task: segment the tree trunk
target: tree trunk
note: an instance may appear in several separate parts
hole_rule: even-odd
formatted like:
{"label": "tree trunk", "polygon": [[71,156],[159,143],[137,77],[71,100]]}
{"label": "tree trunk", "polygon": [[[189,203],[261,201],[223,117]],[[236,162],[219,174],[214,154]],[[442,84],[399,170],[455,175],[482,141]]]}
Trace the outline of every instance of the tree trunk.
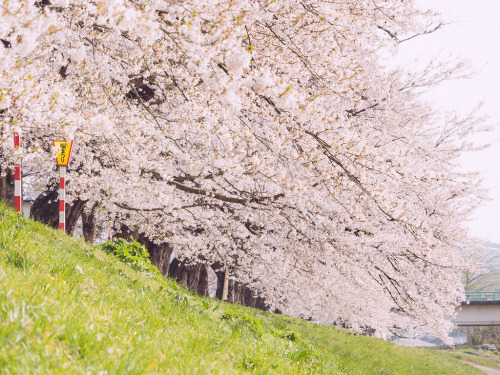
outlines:
{"label": "tree trunk", "polygon": [[96,215],[96,211],[98,207],[98,203],[96,201],[89,212],[87,214],[84,209],[81,215],[82,219],[82,231],[86,242],[93,243],[95,242],[96,228],[96,222],[97,218]]}
{"label": "tree trunk", "polygon": [[79,198],[74,200],[71,205],[66,204],[66,222],[65,227],[66,231],[69,235],[73,235],[77,225],[78,221],[84,210],[86,202]]}
{"label": "tree trunk", "polygon": [[242,296],[242,291],[241,284],[234,280],[230,280],[228,287],[228,302],[233,303],[239,303],[243,305],[244,299]]}
{"label": "tree trunk", "polygon": [[266,311],[269,311],[269,306],[266,302],[264,298],[255,296],[254,291],[245,284],[239,282],[235,280],[230,280],[229,285],[228,302],[233,303],[240,303],[241,305],[255,308]]}
{"label": "tree trunk", "polygon": [[36,198],[32,206],[31,211],[31,216],[34,220],[39,221],[45,224],[54,228],[58,228],[59,218],[58,209],[58,187],[55,180],[52,180],[46,187],[44,191]]}
{"label": "tree trunk", "polygon": [[[59,220],[58,185],[57,180],[54,179],[49,183],[44,191],[36,199],[31,209],[31,217],[35,220],[57,229],[59,225]],[[66,233],[73,235],[77,223],[80,216],[84,209],[86,202],[78,198],[70,204],[66,203]]]}
{"label": "tree trunk", "polygon": [[[4,160],[5,151],[3,147],[0,147],[0,200],[2,200],[9,206],[13,208],[15,207],[15,197],[14,182],[15,178],[13,169],[8,167]],[[1,130],[0,135],[4,137],[4,132]]]}
{"label": "tree trunk", "polygon": [[191,265],[187,265],[175,258],[170,265],[169,276],[176,279],[179,283],[183,283],[187,288],[193,292],[203,296],[208,296],[209,292],[208,283],[208,265],[201,263]]}
{"label": "tree trunk", "polygon": [[0,174],[2,172],[6,173],[0,177],[0,199],[4,201],[8,206],[15,207],[14,188],[14,174],[12,169],[6,168],[4,171],[0,170]]}
{"label": "tree trunk", "polygon": [[223,265],[218,262],[216,262],[210,265],[210,266],[214,271],[216,275],[217,279],[217,285],[216,290],[215,297],[222,300],[224,285],[225,276],[225,272],[226,271],[222,270]]}
{"label": "tree trunk", "polygon": [[151,244],[148,249],[151,258],[151,262],[157,267],[163,276],[168,276],[169,272],[170,264],[171,257],[173,250],[169,243],[164,242],[160,244]]}

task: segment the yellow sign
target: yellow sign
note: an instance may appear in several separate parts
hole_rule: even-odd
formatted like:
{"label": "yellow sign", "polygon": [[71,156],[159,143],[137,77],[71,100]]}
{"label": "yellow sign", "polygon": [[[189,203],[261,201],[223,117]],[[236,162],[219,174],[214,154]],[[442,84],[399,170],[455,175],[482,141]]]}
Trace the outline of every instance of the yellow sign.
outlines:
{"label": "yellow sign", "polygon": [[54,139],[53,144],[56,149],[56,154],[57,166],[69,166],[71,159],[74,142],[75,141],[69,141],[69,142],[61,140],[55,140]]}

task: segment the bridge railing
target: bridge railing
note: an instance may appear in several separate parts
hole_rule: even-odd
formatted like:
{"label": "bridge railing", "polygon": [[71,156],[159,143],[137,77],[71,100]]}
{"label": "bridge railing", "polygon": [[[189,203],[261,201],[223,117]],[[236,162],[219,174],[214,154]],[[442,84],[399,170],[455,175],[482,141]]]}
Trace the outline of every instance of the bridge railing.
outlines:
{"label": "bridge railing", "polygon": [[466,300],[469,301],[500,301],[500,291],[467,291],[465,292],[466,296]]}

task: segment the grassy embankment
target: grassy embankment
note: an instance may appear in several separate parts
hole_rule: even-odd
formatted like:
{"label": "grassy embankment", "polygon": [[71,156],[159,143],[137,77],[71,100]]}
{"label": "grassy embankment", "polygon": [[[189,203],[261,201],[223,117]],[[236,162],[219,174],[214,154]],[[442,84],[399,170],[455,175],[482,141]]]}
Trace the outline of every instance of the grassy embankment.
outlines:
{"label": "grassy embankment", "polygon": [[451,350],[450,349],[447,353],[456,358],[467,362],[471,362],[483,366],[498,370],[500,370],[500,350],[494,351],[478,350],[474,349],[465,346],[459,349]]}
{"label": "grassy embankment", "polygon": [[21,217],[0,204],[0,374],[69,374],[73,373],[112,374],[170,373],[175,374],[237,374],[241,373],[270,374],[454,374],[481,374],[476,370],[445,352],[401,347],[375,338],[356,336],[347,330],[313,324],[304,320],[271,314],[192,295],[169,279],[156,280],[132,268],[98,248]]}

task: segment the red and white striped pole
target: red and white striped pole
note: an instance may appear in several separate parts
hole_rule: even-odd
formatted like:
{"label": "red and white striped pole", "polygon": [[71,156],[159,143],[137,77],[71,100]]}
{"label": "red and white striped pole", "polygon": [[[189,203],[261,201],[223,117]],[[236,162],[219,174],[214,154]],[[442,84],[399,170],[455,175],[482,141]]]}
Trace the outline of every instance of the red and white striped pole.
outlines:
{"label": "red and white striped pole", "polygon": [[65,186],[66,166],[60,166],[59,168],[60,174],[59,197],[59,229],[63,231],[65,231]]}
{"label": "red and white striped pole", "polygon": [[[20,156],[17,156],[15,162],[14,171],[15,179],[14,183],[15,197],[15,212],[22,212],[22,186],[21,165],[21,161]],[[18,132],[14,132],[14,146],[17,152],[20,147],[20,137]]]}
{"label": "red and white striped pole", "polygon": [[53,144],[56,149],[56,156],[57,166],[59,166],[60,178],[60,182],[58,194],[59,194],[59,230],[65,231],[65,185],[66,170],[67,166],[69,166],[71,159],[74,142],[72,141],[68,142],[63,140],[54,140]]}

